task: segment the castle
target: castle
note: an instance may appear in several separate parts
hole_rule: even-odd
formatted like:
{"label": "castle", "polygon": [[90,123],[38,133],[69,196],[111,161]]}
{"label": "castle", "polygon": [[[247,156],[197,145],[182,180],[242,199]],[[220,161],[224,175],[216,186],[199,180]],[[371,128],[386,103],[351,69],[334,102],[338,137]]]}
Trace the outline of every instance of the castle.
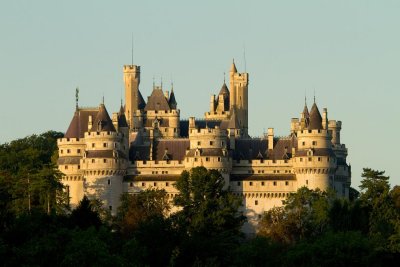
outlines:
{"label": "castle", "polygon": [[82,108],[77,105],[72,120],[64,137],[58,140],[59,153],[58,166],[60,171],[66,175],[61,180],[66,187],[72,207],[77,205],[84,195],[99,198],[112,214],[116,214],[122,192],[135,193],[148,188],[165,189],[171,200],[178,193],[173,185],[183,171],[198,166],[219,170],[231,190],[243,199],[243,210],[249,221],[244,227],[244,232],[254,232],[256,224],[263,212],[273,207],[282,205],[282,201],[291,193],[304,186],[313,189],[319,188],[323,190],[334,188],[339,196],[348,197],[351,180],[351,167],[346,163],[347,149],[340,141],[341,121],[329,120],[327,109],[323,108],[322,117],[315,100],[309,112],[306,103],[299,118],[292,118],[288,137],[275,137],[273,127],[261,138],[251,138],[248,133],[248,105],[249,73],[238,73],[233,61],[229,74],[229,86],[224,82],[218,95],[212,95],[210,99],[210,108],[203,119],[180,120],[180,113],[173,88],[168,92],[153,84],[153,90],[146,103],[139,89],[140,81],[140,67],[135,65],[126,65],[122,68],[125,87],[125,105],[110,117],[104,103],[94,108]]}

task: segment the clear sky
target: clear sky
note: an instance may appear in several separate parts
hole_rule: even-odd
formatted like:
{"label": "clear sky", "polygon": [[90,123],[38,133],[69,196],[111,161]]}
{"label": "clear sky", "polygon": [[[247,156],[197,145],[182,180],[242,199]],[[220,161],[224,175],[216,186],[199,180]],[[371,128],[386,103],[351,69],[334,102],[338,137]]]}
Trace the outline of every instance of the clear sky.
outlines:
{"label": "clear sky", "polygon": [[[14,1],[0,1],[0,143],[49,130],[65,131],[73,115],[75,104],[75,87],[80,87],[80,106],[98,106],[104,94],[106,106],[110,113],[118,110],[123,89],[122,66],[131,63],[131,40],[134,35],[134,64],[142,66],[140,90],[145,98],[151,93],[154,76],[157,84],[163,79],[164,89],[169,89],[172,79],[182,119],[190,116],[201,117],[209,109],[209,95],[218,93],[223,82],[224,72],[228,72],[233,57],[240,72],[246,68],[250,75],[249,96],[249,129],[251,136],[260,136],[269,127],[273,127],[278,135],[289,135],[291,117],[298,117],[303,108],[305,93],[311,106],[314,90],[319,108],[327,107],[329,118],[343,121],[342,140],[350,150],[348,160],[352,166],[353,187],[358,187],[363,166],[383,170],[391,177],[391,185],[400,184],[398,169],[400,146],[396,136],[400,131],[399,108],[400,92],[400,1],[350,1],[346,0],[284,1],[100,1]],[[244,64],[244,49],[247,60]]]}

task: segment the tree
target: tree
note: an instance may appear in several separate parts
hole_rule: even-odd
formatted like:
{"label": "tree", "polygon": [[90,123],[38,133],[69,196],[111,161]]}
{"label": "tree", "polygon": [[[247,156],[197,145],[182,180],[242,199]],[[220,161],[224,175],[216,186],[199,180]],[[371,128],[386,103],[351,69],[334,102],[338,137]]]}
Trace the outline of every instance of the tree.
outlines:
{"label": "tree", "polygon": [[173,221],[181,236],[181,242],[179,248],[173,256],[172,262],[177,265],[187,265],[196,264],[201,265],[218,263],[222,265],[227,265],[229,261],[229,256],[226,252],[235,248],[238,242],[240,235],[240,230],[245,218],[238,210],[242,202],[242,200],[231,193],[228,189],[224,189],[225,183],[221,174],[216,170],[208,170],[203,167],[195,167],[190,172],[184,171],[178,180],[175,185],[179,193],[174,200],[174,204],[181,209],[173,215]]}
{"label": "tree", "polygon": [[329,227],[329,208],[334,196],[334,192],[325,192],[318,190],[311,190],[306,187],[302,187],[295,193],[290,195],[287,199],[283,201],[284,207],[275,207],[265,213],[260,222],[258,234],[264,236],[271,238],[276,241],[289,244],[294,243],[300,240],[321,234]]}
{"label": "tree", "polygon": [[86,229],[93,226],[97,228],[101,226],[102,223],[99,215],[95,210],[90,200],[89,200],[85,195],[81,201],[80,201],[78,205],[71,213],[70,218],[72,225],[77,226],[83,229]]}
{"label": "tree", "polygon": [[121,204],[119,208],[117,213],[116,222],[120,229],[123,234],[129,236],[133,234],[136,229],[143,223],[154,217],[159,217],[164,218],[170,210],[170,206],[167,195],[165,190],[148,189],[135,194],[123,194],[121,197]]}

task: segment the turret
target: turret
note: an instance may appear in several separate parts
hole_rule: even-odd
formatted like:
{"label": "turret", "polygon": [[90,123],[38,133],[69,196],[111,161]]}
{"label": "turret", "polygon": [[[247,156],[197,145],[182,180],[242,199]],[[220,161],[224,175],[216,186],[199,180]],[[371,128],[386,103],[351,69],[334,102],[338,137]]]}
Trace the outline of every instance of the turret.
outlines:
{"label": "turret", "polygon": [[234,61],[231,66],[230,75],[230,89],[231,87],[230,96],[230,100],[229,102],[231,115],[234,109],[241,129],[243,131],[243,135],[248,136],[248,87],[249,77],[248,73],[238,73]]}

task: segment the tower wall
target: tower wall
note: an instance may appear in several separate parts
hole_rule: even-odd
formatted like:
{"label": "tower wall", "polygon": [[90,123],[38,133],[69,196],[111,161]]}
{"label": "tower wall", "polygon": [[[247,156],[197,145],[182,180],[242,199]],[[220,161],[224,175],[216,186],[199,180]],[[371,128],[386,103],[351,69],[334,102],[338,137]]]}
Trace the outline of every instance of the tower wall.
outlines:
{"label": "tower wall", "polygon": [[137,114],[139,99],[139,95],[140,73],[140,67],[135,65],[125,65],[123,69],[124,76],[125,92],[125,115],[127,119],[129,125],[131,129],[138,128],[135,124],[134,118]]}

